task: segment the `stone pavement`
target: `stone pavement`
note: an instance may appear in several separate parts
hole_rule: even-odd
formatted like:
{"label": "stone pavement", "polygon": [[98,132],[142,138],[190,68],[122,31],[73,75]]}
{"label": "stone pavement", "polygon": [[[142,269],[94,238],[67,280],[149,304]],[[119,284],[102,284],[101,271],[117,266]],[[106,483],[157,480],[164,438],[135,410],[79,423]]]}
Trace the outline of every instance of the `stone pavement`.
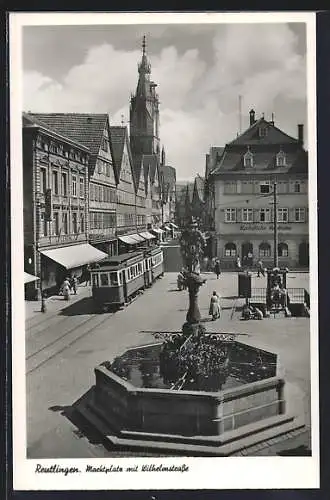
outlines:
{"label": "stone pavement", "polygon": [[[68,304],[61,298],[49,299],[49,310],[46,314],[34,313],[36,319],[30,316],[27,322],[27,337],[26,350],[29,358],[27,364],[30,371],[27,376],[27,426],[28,456],[32,458],[81,457],[127,456],[127,452],[105,449],[99,439],[84,432],[82,424],[72,421],[69,408],[94,384],[94,367],[106,360],[111,360],[125,349],[134,345],[141,345],[154,341],[153,332],[180,330],[185,320],[188,302],[188,292],[179,292],[176,287],[176,273],[166,273],[163,279],[159,281],[125,309],[116,313],[94,314],[89,288],[79,286],[79,295]],[[237,339],[277,353],[286,378],[290,396],[289,405],[290,410],[305,417],[306,425],[310,427],[310,339],[308,318],[272,318],[260,321],[240,321],[238,314],[231,315],[236,300],[238,279],[236,273],[223,273],[218,281],[212,273],[204,275],[208,282],[201,288],[199,302],[203,321],[208,331],[233,332],[239,334]],[[213,323],[208,316],[209,299],[213,290],[218,290],[222,298],[222,317]],[[292,273],[291,280],[299,285],[308,282],[308,275]]]}

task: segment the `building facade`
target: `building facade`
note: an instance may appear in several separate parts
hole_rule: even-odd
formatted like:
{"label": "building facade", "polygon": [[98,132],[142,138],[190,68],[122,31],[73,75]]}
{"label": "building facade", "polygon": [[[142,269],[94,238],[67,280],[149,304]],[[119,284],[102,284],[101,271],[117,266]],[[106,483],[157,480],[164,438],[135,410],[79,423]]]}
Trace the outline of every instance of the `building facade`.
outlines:
{"label": "building facade", "polygon": [[92,245],[110,255],[114,255],[117,250],[116,225],[117,187],[117,175],[113,159],[112,147],[110,139],[110,128],[109,119],[107,113],[97,114],[75,113],[54,113],[48,114],[41,113],[32,115],[47,126],[52,128],[65,137],[83,144],[89,151],[88,176],[89,204],[89,240]]}
{"label": "building facade", "polygon": [[303,146],[303,126],[299,124],[297,138],[290,137],[274,125],[274,121],[266,121],[263,117],[255,121],[255,112],[250,110],[250,127],[225,147],[208,177],[209,195],[215,198],[207,203],[214,208],[214,213],[209,216],[214,222],[214,238],[213,253],[220,258],[223,267],[234,267],[235,260],[238,255],[243,263],[247,256],[252,254],[256,263],[260,258],[267,267],[274,264],[274,186],[276,182],[277,198],[278,255],[279,265],[291,267],[307,267],[309,263],[308,208],[308,158]]}
{"label": "building facade", "polygon": [[40,290],[47,291],[58,289],[69,269],[74,269],[77,274],[81,274],[81,267],[84,263],[82,257],[83,252],[90,256],[92,261],[95,254],[88,244],[88,172],[89,150],[83,145],[60,135],[57,131],[50,129],[33,117],[24,113],[22,130],[23,136],[23,188],[24,210],[24,267],[27,272],[41,278],[39,284],[33,283],[26,284],[26,293],[29,298],[37,298],[40,294]]}
{"label": "building facade", "polygon": [[[162,223],[170,222],[174,222],[176,217],[176,170],[172,167],[162,162],[162,164],[160,167],[160,180],[162,196],[161,195],[162,211]],[[165,162],[165,158],[163,154],[163,158]]]}

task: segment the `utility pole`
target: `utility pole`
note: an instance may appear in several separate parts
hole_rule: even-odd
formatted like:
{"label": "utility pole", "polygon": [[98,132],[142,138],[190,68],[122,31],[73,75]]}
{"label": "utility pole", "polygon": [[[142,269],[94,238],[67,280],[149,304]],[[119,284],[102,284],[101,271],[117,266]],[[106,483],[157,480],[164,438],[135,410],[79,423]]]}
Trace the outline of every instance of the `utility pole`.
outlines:
{"label": "utility pole", "polygon": [[275,181],[274,184],[273,198],[274,214],[273,218],[274,228],[274,267],[278,267],[278,237],[277,216],[277,184]]}

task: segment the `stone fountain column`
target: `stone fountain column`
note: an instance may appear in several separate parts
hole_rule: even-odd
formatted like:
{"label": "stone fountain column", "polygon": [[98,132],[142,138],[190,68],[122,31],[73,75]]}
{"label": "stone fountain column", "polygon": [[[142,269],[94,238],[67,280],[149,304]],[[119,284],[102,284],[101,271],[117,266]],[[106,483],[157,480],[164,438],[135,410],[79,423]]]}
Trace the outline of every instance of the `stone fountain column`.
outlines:
{"label": "stone fountain column", "polygon": [[198,303],[198,296],[200,287],[207,281],[200,276],[200,260],[203,255],[205,247],[205,240],[202,234],[198,229],[196,222],[193,219],[186,229],[182,233],[180,242],[182,258],[186,269],[186,279],[189,296],[189,306],[186,318],[186,322],[183,326],[182,330],[184,335],[196,335],[202,331],[200,322],[201,316]]}

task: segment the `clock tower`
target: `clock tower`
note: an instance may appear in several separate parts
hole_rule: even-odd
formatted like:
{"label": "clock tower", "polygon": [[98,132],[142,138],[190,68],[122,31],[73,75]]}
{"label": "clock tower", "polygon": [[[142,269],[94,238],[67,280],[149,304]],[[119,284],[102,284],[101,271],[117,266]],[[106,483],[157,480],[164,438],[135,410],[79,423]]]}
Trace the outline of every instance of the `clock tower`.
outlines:
{"label": "clock tower", "polygon": [[138,65],[138,70],[139,76],[135,95],[131,95],[130,110],[130,144],[133,155],[145,155],[156,154],[160,157],[159,120],[159,98],[156,92],[157,84],[150,80],[151,66],[146,53],[146,38],[144,35],[142,45],[142,56],[141,61]]}

